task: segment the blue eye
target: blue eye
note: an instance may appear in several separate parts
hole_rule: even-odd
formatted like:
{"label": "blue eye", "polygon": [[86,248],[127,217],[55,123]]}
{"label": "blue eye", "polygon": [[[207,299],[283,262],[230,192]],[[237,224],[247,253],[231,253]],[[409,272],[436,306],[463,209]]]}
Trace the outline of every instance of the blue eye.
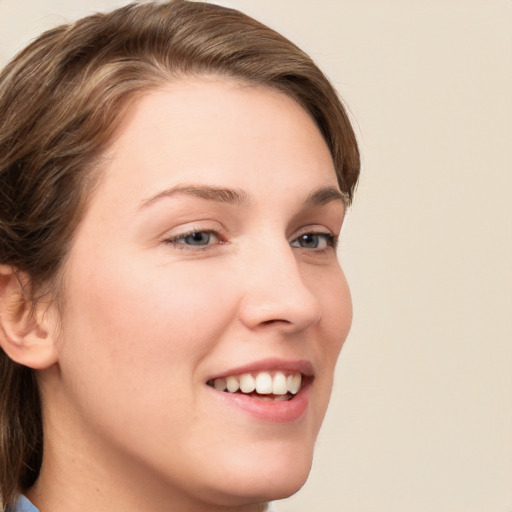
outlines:
{"label": "blue eye", "polygon": [[211,233],[207,232],[195,232],[184,236],[178,237],[176,241],[187,245],[200,246],[205,246],[209,244],[211,237]]}
{"label": "blue eye", "polygon": [[167,242],[176,246],[189,247],[194,247],[201,248],[210,246],[210,245],[219,243],[219,238],[217,234],[212,231],[196,231],[177,236],[170,239],[166,240],[166,244]]}
{"label": "blue eye", "polygon": [[325,233],[306,233],[301,235],[291,242],[291,247],[297,247],[307,249],[316,250],[320,250],[325,249],[328,247],[336,247],[336,240],[333,234]]}

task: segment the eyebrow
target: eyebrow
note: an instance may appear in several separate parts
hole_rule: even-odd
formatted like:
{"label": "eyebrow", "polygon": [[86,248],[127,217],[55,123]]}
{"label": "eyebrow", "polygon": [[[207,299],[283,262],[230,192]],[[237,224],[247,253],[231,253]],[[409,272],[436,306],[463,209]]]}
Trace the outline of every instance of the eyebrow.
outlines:
{"label": "eyebrow", "polygon": [[143,201],[138,209],[143,209],[151,205],[162,198],[166,198],[178,195],[185,195],[192,196],[211,201],[242,206],[247,206],[250,202],[249,195],[242,190],[206,185],[190,185],[177,185],[161,192]]}
{"label": "eyebrow", "polygon": [[339,189],[331,186],[322,187],[315,190],[310,194],[306,200],[306,205],[314,207],[317,206],[321,206],[333,202],[340,202],[346,205],[346,195],[342,193]]}
{"label": "eyebrow", "polygon": [[[251,200],[248,194],[244,190],[206,185],[182,184],[164,190],[149,198],[142,201],[138,209],[144,209],[163,198],[168,198],[177,195],[186,195],[200,198],[205,200],[240,206],[246,206],[250,204]],[[305,202],[305,205],[311,207],[318,207],[333,202],[337,202],[346,203],[345,195],[338,189],[331,186],[319,188],[310,193]]]}

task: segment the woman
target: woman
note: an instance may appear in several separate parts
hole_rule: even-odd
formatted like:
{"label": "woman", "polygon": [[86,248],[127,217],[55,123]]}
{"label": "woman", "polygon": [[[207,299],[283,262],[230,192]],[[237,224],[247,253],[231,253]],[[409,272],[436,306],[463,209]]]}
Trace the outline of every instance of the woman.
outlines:
{"label": "woman", "polygon": [[310,467],[314,442],[328,404],[335,363],[351,323],[350,294],[334,251],[345,211],[352,198],[359,170],[358,150],[350,123],[331,85],[309,58],[285,38],[235,10],[194,2],[132,5],[47,32],[25,49],[7,66],[0,78],[0,235],[1,493],[7,510],[69,511],[73,510],[262,511],[269,501],[291,495],[305,483]]}

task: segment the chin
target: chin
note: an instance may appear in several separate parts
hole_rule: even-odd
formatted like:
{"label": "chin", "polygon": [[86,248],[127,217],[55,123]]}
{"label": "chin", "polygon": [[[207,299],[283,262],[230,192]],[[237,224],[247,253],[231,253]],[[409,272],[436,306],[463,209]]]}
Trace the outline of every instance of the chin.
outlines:
{"label": "chin", "polygon": [[[225,466],[225,471],[221,472],[223,476],[221,488],[217,487],[218,505],[233,505],[238,506],[246,504],[284,499],[294,494],[302,488],[309,475],[312,462],[312,449],[306,448],[293,450],[293,453],[285,449],[280,454],[278,450],[264,454],[256,459],[248,457],[236,461],[231,459],[231,464]],[[237,456],[233,454],[233,459]]]}
{"label": "chin", "polygon": [[309,473],[309,469],[299,474],[282,476],[278,479],[271,479],[265,475],[260,477],[256,476],[251,477],[249,482],[243,482],[227,481],[228,485],[226,489],[221,490],[217,489],[210,494],[210,501],[219,506],[227,506],[234,507],[259,503],[264,503],[288,498],[300,490],[307,480]]}

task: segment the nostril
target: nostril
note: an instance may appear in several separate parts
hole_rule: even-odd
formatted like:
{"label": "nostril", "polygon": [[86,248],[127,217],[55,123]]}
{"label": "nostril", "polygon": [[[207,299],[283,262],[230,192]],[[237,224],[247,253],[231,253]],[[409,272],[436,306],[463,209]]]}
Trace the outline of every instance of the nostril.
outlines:
{"label": "nostril", "polygon": [[272,328],[281,329],[288,331],[302,330],[319,322],[321,315],[319,304],[304,304],[294,301],[277,301],[272,302],[268,301],[248,301],[243,304],[240,309],[240,318],[244,324],[250,328],[263,328],[268,329]]}
{"label": "nostril", "polygon": [[261,325],[271,325],[281,323],[286,324],[290,324],[291,322],[287,320],[277,319],[272,319],[270,320],[269,320],[261,322]]}

